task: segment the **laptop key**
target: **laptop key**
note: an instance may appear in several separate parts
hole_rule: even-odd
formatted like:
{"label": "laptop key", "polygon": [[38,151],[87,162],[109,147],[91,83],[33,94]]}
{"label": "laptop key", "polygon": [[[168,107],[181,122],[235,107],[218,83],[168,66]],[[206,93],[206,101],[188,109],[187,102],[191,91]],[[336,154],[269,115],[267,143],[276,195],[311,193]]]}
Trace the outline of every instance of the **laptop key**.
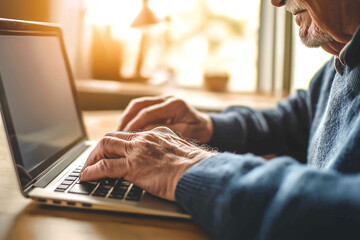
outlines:
{"label": "laptop key", "polygon": [[133,185],[130,191],[130,193],[140,193],[138,192],[142,193],[143,190],[139,187],[134,185]]}
{"label": "laptop key", "polygon": [[117,179],[109,178],[104,178],[106,179],[102,179],[101,182],[103,185],[108,185],[113,186],[115,183]]}
{"label": "laptop key", "polygon": [[114,192],[110,194],[109,198],[122,199],[124,198],[125,194],[126,193],[119,193],[121,192],[114,193]]}
{"label": "laptop key", "polygon": [[123,186],[119,185],[121,186],[115,186],[113,191],[116,192],[116,191],[121,192],[126,192],[128,188],[128,186]]}
{"label": "laptop key", "polygon": [[65,185],[71,185],[74,181],[65,180],[60,184]]}
{"label": "laptop key", "polygon": [[122,199],[125,195],[127,191],[127,188],[114,188],[112,192],[109,197],[115,198],[119,198]]}
{"label": "laptop key", "polygon": [[129,192],[126,198],[126,200],[137,201],[139,201],[141,199],[143,191],[140,187],[134,185]]}
{"label": "laptop key", "polygon": [[118,184],[116,185],[119,186],[123,186],[127,187],[130,186],[131,183],[125,180],[119,180]]}
{"label": "laptop key", "polygon": [[81,182],[79,179],[77,182],[77,184],[81,183],[85,183],[95,185],[96,185],[100,182],[93,180],[95,181],[89,181],[83,182],[85,181]]}
{"label": "laptop key", "polygon": [[59,188],[55,189],[55,192],[65,192],[65,189],[57,189]]}
{"label": "laptop key", "polygon": [[108,192],[107,190],[103,190],[98,188],[92,195],[94,196],[105,197],[106,197],[106,196]]}
{"label": "laptop key", "polygon": [[98,189],[100,189],[108,191],[112,188],[112,185],[105,185],[102,183],[101,182]]}
{"label": "laptop key", "polygon": [[135,201],[140,201],[141,197],[141,195],[131,196],[129,194],[126,198],[126,200]]}
{"label": "laptop key", "polygon": [[88,195],[95,189],[96,185],[97,184],[93,184],[86,182],[81,182],[83,183],[79,183],[75,184],[70,190],[69,193],[81,194]]}
{"label": "laptop key", "polygon": [[64,185],[62,184],[58,186],[57,189],[62,189],[66,190],[69,186],[68,185]]}
{"label": "laptop key", "polygon": [[68,177],[64,180],[70,181],[74,181],[78,178],[76,177],[69,177],[71,176]]}
{"label": "laptop key", "polygon": [[80,173],[71,172],[73,173],[69,174],[70,177],[79,177]]}

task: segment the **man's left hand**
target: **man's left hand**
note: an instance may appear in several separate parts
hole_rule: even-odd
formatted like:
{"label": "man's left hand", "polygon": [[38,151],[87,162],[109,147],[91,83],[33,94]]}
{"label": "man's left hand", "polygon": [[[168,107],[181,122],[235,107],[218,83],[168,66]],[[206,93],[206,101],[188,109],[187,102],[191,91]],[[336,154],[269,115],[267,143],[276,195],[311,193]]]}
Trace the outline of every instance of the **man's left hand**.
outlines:
{"label": "man's left hand", "polygon": [[103,137],[90,155],[84,167],[80,177],[81,181],[88,181],[107,177],[114,178],[118,178],[122,177],[140,187],[146,191],[157,196],[173,201],[175,201],[175,190],[178,182],[185,171],[198,162],[212,155],[212,153],[195,146],[180,138],[169,129],[165,127],[159,127],[150,131],[134,133],[116,132],[107,134]]}

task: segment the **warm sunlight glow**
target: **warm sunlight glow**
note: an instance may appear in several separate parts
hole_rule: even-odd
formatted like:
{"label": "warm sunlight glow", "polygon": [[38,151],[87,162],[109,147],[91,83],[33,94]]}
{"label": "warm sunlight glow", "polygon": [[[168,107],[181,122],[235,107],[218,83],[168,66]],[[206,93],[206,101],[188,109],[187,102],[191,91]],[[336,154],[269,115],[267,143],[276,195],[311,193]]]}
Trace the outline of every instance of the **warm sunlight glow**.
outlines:
{"label": "warm sunlight glow", "polygon": [[103,25],[116,25],[120,27],[129,27],[134,19],[140,11],[142,6],[142,0],[130,0],[132,1],[126,0],[85,0],[85,5],[86,3],[87,10],[85,18],[85,21],[90,24]]}
{"label": "warm sunlight glow", "polygon": [[[96,44],[104,44],[103,48],[109,47],[109,51],[99,57],[105,58],[106,54],[113,54],[115,59],[119,58],[119,75],[124,78],[131,78],[138,69],[139,64],[141,64],[141,75],[151,77],[158,71],[163,71],[174,74],[173,80],[177,86],[183,86],[195,88],[203,87],[206,76],[216,75],[227,76],[229,80],[229,88],[233,91],[254,91],[256,87],[257,42],[259,21],[260,0],[187,0],[183,1],[173,0],[148,0],[148,5],[160,21],[160,23],[140,28],[130,28],[131,25],[142,9],[143,0],[83,0],[85,4],[85,22],[88,28],[96,31],[95,38],[100,39]],[[111,44],[119,46],[117,50],[111,50]],[[116,57],[117,52],[120,57]]]}
{"label": "warm sunlight glow", "polygon": [[180,12],[186,11],[190,11],[194,9],[196,5],[196,1],[188,1],[190,0],[182,1],[161,0],[150,0],[149,2],[149,6],[159,18],[163,19],[171,14],[174,14]]}

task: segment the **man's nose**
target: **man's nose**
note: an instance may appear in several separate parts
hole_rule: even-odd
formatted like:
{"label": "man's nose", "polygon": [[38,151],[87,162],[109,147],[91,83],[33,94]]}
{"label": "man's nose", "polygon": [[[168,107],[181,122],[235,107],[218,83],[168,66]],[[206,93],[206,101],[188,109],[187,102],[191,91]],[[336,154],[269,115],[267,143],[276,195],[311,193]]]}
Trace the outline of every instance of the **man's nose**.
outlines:
{"label": "man's nose", "polygon": [[286,4],[286,0],[271,0],[272,5],[277,6],[275,7],[280,7]]}

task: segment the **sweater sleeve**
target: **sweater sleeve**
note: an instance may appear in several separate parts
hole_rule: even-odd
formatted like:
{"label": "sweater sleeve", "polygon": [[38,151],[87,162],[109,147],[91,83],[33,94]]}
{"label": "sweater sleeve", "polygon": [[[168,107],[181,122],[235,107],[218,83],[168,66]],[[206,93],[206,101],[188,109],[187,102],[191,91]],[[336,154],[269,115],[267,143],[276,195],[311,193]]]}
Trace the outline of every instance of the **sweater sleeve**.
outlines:
{"label": "sweater sleeve", "polygon": [[209,143],[210,146],[218,148],[221,151],[227,151],[239,153],[246,153],[250,152],[258,155],[271,154],[291,156],[301,162],[306,162],[306,157],[309,134],[311,123],[318,99],[321,91],[325,91],[324,86],[331,86],[325,79],[332,79],[335,72],[333,65],[333,60],[331,60],[316,74],[312,80],[308,91],[298,89],[297,93],[289,97],[278,104],[276,108],[267,110],[255,110],[245,107],[237,106],[231,107],[220,113],[209,113],[214,125],[214,133]]}
{"label": "sweater sleeve", "polygon": [[250,154],[242,155],[237,155],[229,153],[223,153],[208,158],[195,165],[184,174],[178,183],[175,194],[177,203],[188,212],[199,225],[203,228],[215,239],[293,239],[360,239],[360,229],[358,225],[360,218],[360,174],[346,175],[334,171],[318,170],[299,163],[290,157],[279,157],[267,162],[260,158]]}

